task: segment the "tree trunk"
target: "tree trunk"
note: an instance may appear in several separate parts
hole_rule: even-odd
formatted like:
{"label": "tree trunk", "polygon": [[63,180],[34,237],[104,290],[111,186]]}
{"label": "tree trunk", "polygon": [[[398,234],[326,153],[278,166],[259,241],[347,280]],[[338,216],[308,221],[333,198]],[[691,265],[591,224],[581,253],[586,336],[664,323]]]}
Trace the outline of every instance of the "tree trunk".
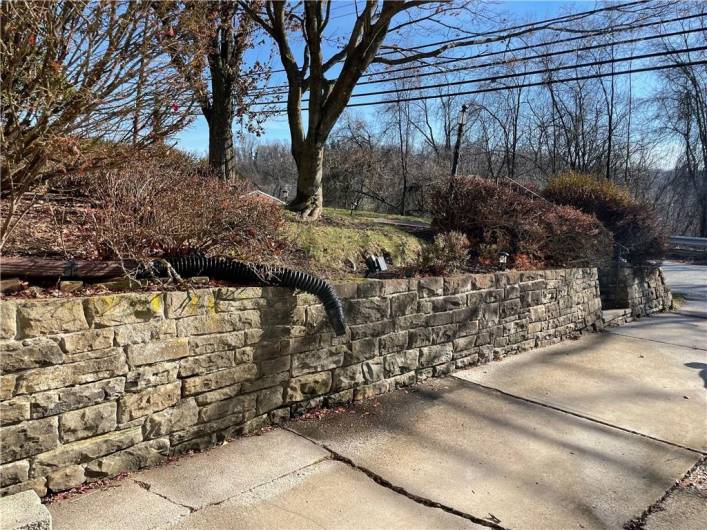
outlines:
{"label": "tree trunk", "polygon": [[297,194],[293,201],[288,205],[288,209],[297,212],[305,220],[317,220],[322,212],[323,202],[322,185],[324,150],[324,145],[306,144],[299,150],[292,149],[298,171]]}
{"label": "tree trunk", "polygon": [[[406,125],[406,135],[403,134],[402,113],[400,103],[397,107],[398,120],[397,120],[399,139],[401,168],[403,181],[402,184],[402,197],[400,211],[400,215],[406,215],[406,197],[408,169],[407,165],[408,143],[408,128]],[[409,116],[406,115],[406,116],[409,124]]]}
{"label": "tree trunk", "polygon": [[232,129],[233,117],[233,105],[231,93],[231,84],[220,66],[212,65],[211,69],[212,85],[212,104],[210,109],[208,122],[209,130],[209,165],[224,181],[232,182],[237,176],[235,168],[235,152]]}
{"label": "tree trunk", "polygon": [[211,123],[209,123],[209,165],[218,175],[222,179],[230,182],[234,180],[237,176],[235,169],[235,153],[231,123],[231,118],[227,117],[223,114],[214,113]]}

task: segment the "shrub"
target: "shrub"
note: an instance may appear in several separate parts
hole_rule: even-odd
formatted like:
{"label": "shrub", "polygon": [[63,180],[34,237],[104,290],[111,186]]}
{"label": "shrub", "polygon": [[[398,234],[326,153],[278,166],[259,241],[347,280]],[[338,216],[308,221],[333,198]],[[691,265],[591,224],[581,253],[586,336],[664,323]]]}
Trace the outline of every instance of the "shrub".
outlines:
{"label": "shrub", "polygon": [[615,241],[627,251],[622,253],[631,263],[640,264],[649,260],[663,258],[666,248],[666,240],[655,212],[651,205],[631,197],[627,189],[605,180],[579,173],[569,172],[556,177],[550,181],[543,194],[548,199],[558,204],[571,206],[596,217],[613,235]]}
{"label": "shrub", "polygon": [[442,274],[454,272],[458,272],[464,269],[468,261],[470,244],[468,239],[464,233],[454,231],[440,233],[436,235],[433,243],[423,250],[420,257],[420,270],[433,274]]}
{"label": "shrub", "polygon": [[246,195],[250,190],[247,183],[227,184],[214,176],[205,164],[184,153],[159,147],[135,159],[128,165],[115,170],[106,170],[90,176],[91,195],[99,200],[101,205],[96,216],[96,229],[94,244],[104,258],[129,257],[135,258],[197,251],[207,253],[228,255],[254,261],[278,254],[284,246],[279,234],[285,222],[282,208],[258,197]]}
{"label": "shrub", "polygon": [[516,191],[511,187],[477,177],[454,177],[434,192],[432,202],[433,226],[440,230],[456,230],[466,234],[480,263],[496,264],[499,252],[509,252],[511,264],[523,267],[554,266],[592,266],[608,259],[612,244],[611,236],[594,217],[569,207],[561,207]]}
{"label": "shrub", "polygon": [[610,259],[613,242],[611,235],[594,216],[589,215],[569,206],[558,206],[554,207],[545,203],[542,224],[545,234],[540,244],[540,253],[550,265],[562,265],[584,266],[588,264],[599,265],[606,262]]}

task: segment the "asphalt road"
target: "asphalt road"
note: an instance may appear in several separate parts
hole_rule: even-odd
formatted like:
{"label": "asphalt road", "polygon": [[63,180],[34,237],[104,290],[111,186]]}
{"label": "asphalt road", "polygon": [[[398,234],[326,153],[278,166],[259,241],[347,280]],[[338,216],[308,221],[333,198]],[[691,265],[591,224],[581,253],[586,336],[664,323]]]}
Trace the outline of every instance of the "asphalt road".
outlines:
{"label": "asphalt road", "polygon": [[678,312],[704,318],[707,318],[707,265],[697,265],[679,262],[666,261],[662,267],[667,282],[673,293],[679,293],[685,297],[685,302]]}

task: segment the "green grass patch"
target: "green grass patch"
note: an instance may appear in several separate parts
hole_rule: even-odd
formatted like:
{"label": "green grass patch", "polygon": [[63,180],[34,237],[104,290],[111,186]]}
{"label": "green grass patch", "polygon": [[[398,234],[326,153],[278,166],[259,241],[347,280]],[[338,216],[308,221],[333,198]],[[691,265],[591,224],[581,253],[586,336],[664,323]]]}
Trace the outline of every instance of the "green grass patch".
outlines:
{"label": "green grass patch", "polygon": [[351,210],[336,208],[325,207],[323,210],[325,214],[328,214],[334,216],[345,216],[351,218],[376,218],[388,220],[410,221],[415,222],[430,223],[430,219],[416,216],[405,216],[397,214],[391,214],[368,211],[353,210],[353,215]]}
{"label": "green grass patch", "polygon": [[296,249],[309,264],[310,269],[324,271],[331,277],[342,277],[348,274],[359,274],[365,267],[362,252],[367,251],[377,254],[387,253],[391,258],[395,266],[405,266],[415,264],[425,243],[416,237],[392,225],[376,223],[364,216],[351,216],[332,209],[326,209],[321,219],[316,222],[300,222],[291,216],[286,228],[288,237]]}

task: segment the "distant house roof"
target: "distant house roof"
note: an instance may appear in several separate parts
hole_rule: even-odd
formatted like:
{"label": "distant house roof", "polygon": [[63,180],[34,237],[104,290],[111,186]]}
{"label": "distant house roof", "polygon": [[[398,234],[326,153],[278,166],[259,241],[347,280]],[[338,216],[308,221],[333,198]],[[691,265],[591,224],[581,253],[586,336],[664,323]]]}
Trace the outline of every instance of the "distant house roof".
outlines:
{"label": "distant house roof", "polygon": [[246,195],[255,195],[262,198],[273,202],[279,204],[283,205],[286,203],[285,202],[278,198],[262,191],[260,190],[255,190],[250,192]]}

